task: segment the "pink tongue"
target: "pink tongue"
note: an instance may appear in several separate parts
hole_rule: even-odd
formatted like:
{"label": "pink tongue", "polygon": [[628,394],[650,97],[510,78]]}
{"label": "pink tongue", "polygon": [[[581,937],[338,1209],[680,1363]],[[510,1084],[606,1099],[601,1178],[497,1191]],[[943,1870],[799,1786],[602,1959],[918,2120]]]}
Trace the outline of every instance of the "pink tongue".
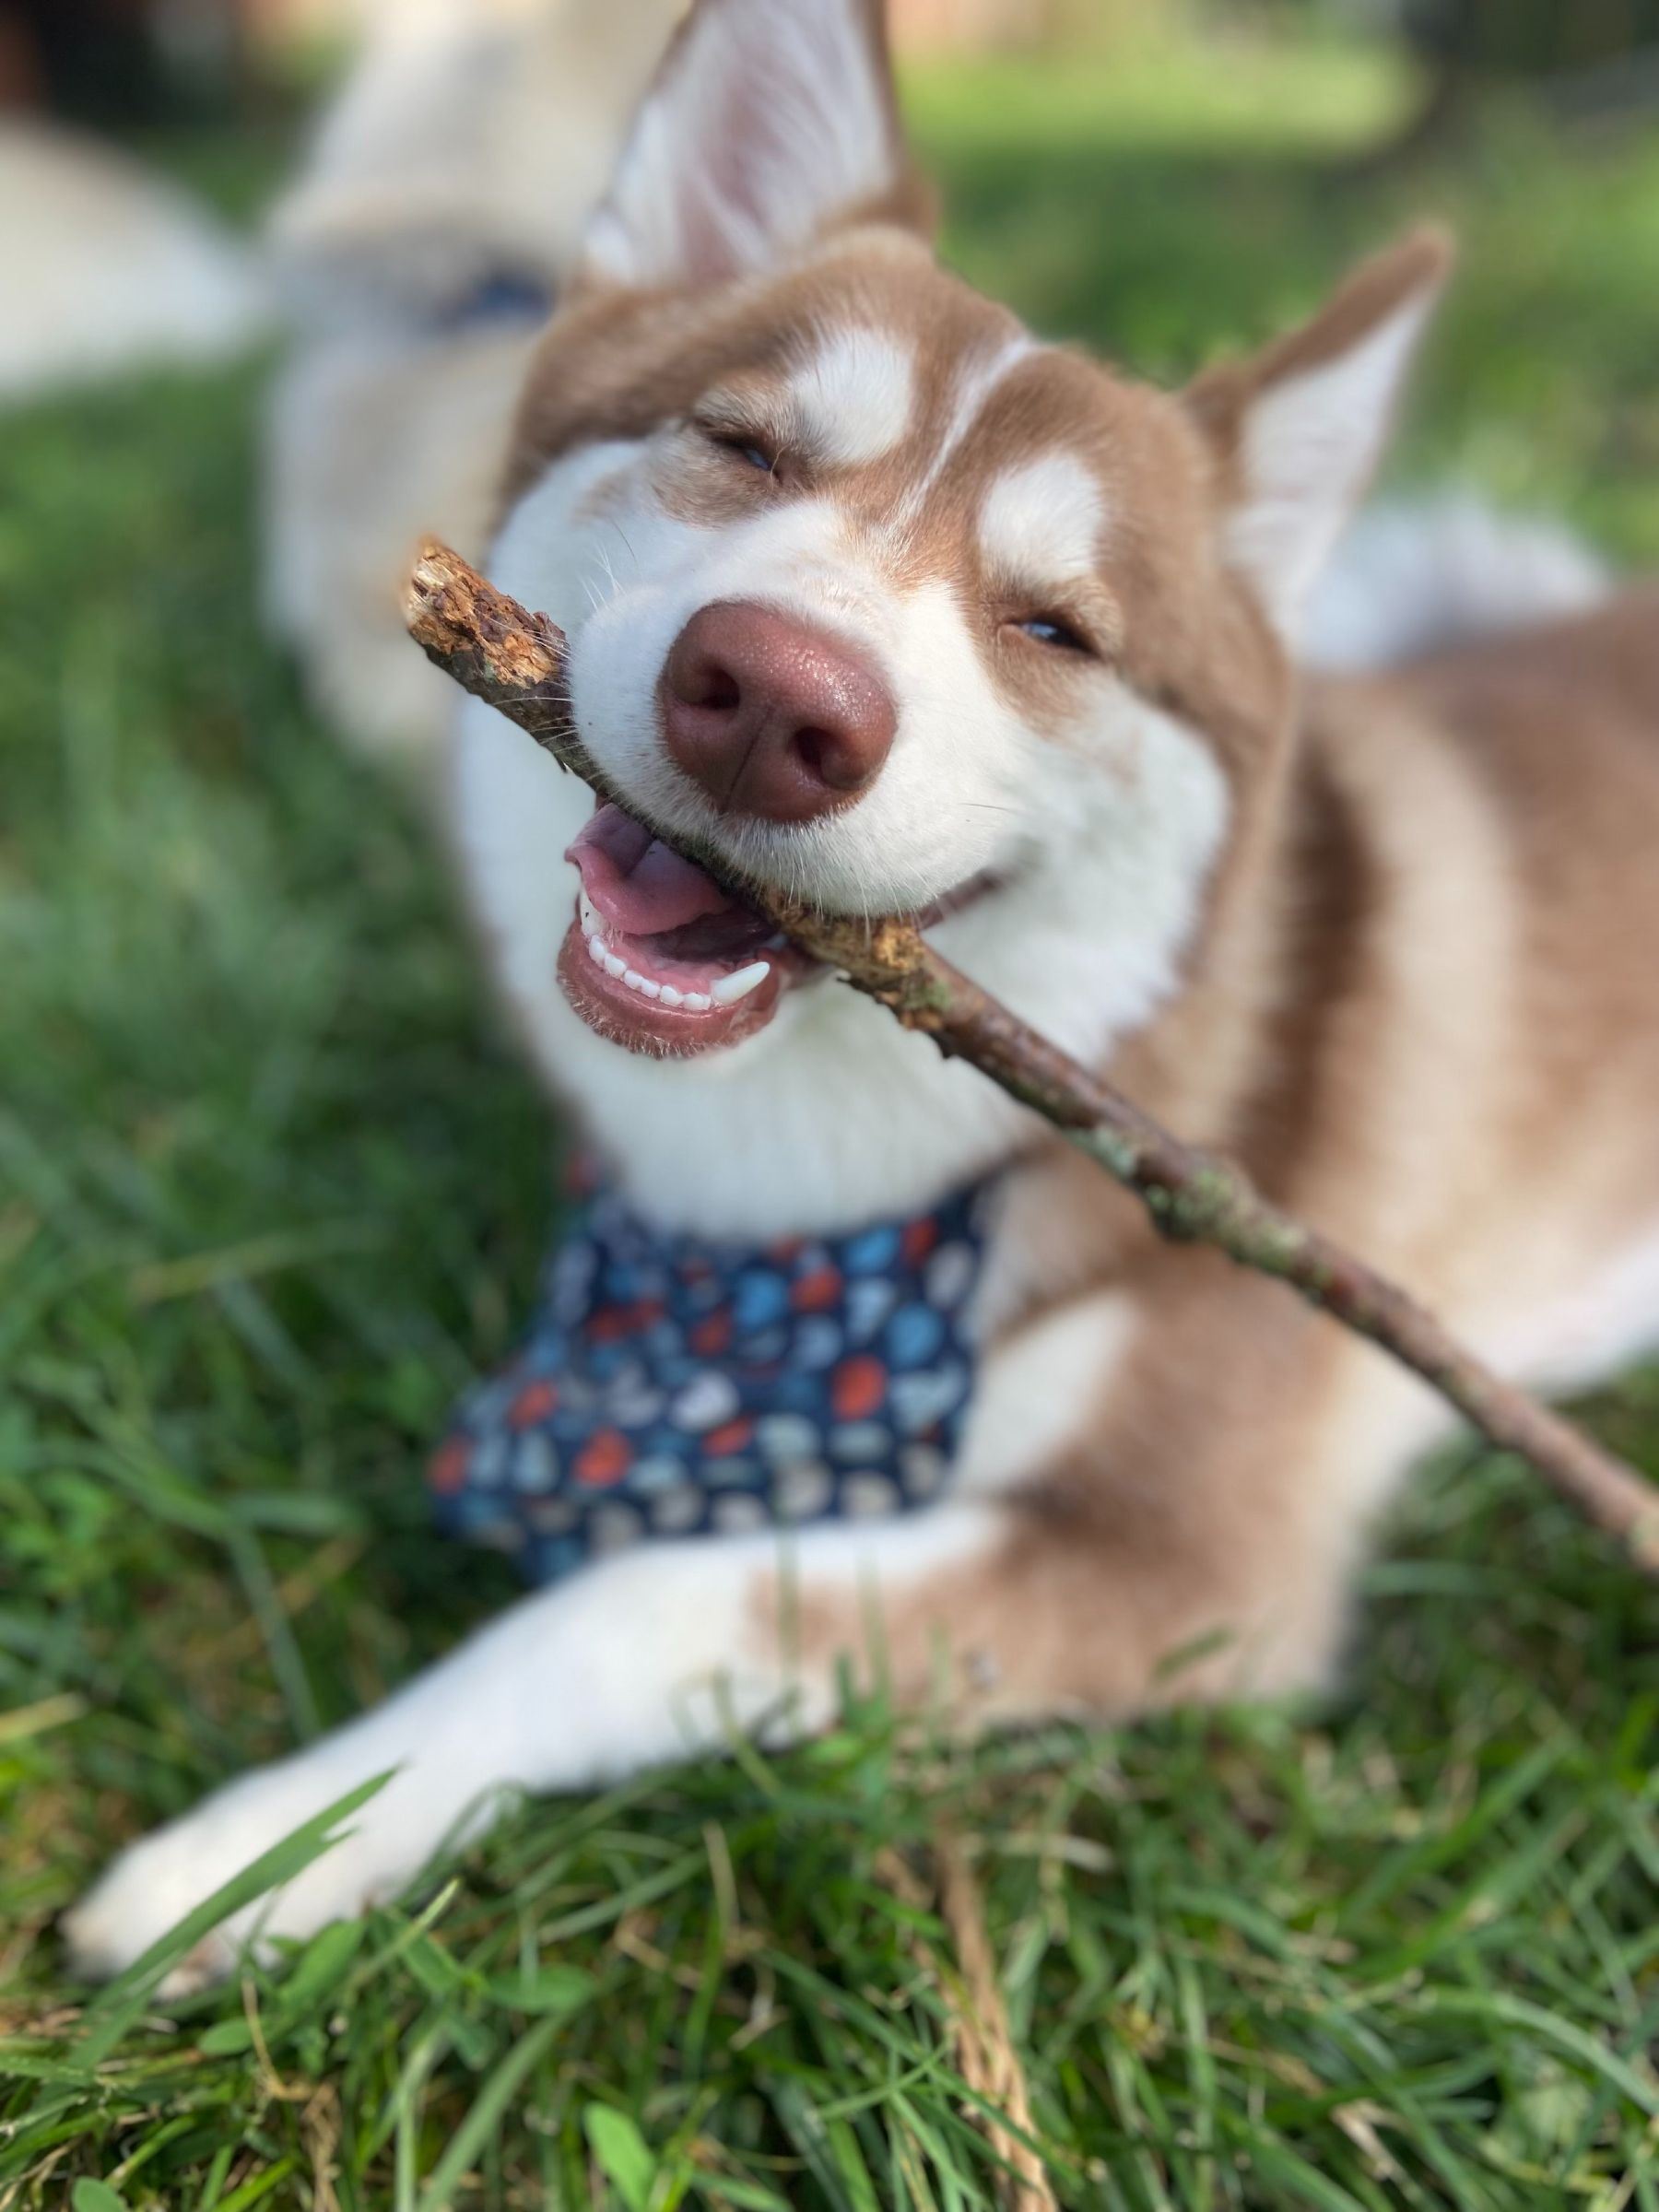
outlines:
{"label": "pink tongue", "polygon": [[601,804],[565,854],[579,868],[586,897],[602,918],[619,931],[632,936],[652,936],[727,909],[732,903],[705,873],[655,840],[645,828],[614,804]]}

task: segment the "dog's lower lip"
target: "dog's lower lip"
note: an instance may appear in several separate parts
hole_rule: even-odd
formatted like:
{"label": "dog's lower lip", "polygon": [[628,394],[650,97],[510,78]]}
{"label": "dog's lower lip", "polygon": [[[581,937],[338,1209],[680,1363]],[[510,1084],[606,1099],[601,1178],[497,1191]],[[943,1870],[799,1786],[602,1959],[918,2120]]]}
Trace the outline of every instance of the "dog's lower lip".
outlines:
{"label": "dog's lower lip", "polygon": [[661,1057],[686,1057],[737,1043],[768,1024],[793,974],[813,965],[789,947],[769,948],[758,957],[686,959],[656,954],[649,940],[605,934],[592,926],[596,918],[582,900],[560,950],[559,978],[569,1002],[598,1033],[631,1051]]}

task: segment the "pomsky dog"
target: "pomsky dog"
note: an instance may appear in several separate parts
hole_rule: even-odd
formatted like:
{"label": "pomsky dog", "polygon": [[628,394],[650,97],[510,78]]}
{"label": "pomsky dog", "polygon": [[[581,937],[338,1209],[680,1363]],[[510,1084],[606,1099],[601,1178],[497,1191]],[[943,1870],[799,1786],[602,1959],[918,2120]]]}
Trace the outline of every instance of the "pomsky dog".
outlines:
{"label": "pomsky dog", "polygon": [[[935,263],[925,195],[903,150],[879,12],[866,0],[700,0],[648,94],[519,406],[491,574],[569,631],[573,706],[585,742],[643,811],[831,911],[924,914],[951,959],[1184,1135],[1236,1153],[1267,1190],[1409,1283],[1508,1372],[1547,1386],[1585,1383],[1659,1338],[1659,599],[1647,591],[1363,676],[1310,676],[1303,630],[1322,568],[1377,461],[1401,381],[1448,269],[1443,240],[1418,232],[1364,265],[1303,328],[1171,395],[1040,339]],[[334,1850],[198,1951],[191,1972],[220,1971],[252,1932],[297,1936],[396,1889],[509,1791],[581,1789],[752,1726],[788,1735],[826,1722],[841,1665],[878,1666],[896,1700],[944,1702],[960,1726],[1303,1690],[1329,1680],[1367,1524],[1443,1418],[1426,1391],[1274,1285],[1159,1241],[1123,1193],[978,1076],[794,958],[618,809],[605,809],[488,709],[468,702],[454,742],[454,807],[463,868],[499,981],[540,1071],[584,1123],[607,1185],[535,1360],[463,1429],[460,1497],[493,1492],[515,1531],[608,1547],[583,1481],[640,1542],[528,1598],[384,1706],[131,1849],[71,1921],[86,1965],[119,1968],[258,1853],[372,1775],[396,1770]],[[634,1447],[661,1408],[645,1357],[701,1361],[681,1429],[709,1438],[742,1511],[679,1496],[687,1458],[653,1430],[646,1458],[675,1512],[656,1517]],[[744,1483],[778,1436],[820,1484],[782,1542]],[[943,1343],[971,1384],[911,1420],[883,1400]],[[724,1253],[760,1342],[800,1350],[741,1376],[722,1344]],[[862,1267],[876,1316],[900,1300],[912,1352],[859,1353]],[[566,1384],[582,1420],[604,1397],[611,1426],[560,1441]],[[606,1327],[593,1328],[592,1271],[609,1271]]]}

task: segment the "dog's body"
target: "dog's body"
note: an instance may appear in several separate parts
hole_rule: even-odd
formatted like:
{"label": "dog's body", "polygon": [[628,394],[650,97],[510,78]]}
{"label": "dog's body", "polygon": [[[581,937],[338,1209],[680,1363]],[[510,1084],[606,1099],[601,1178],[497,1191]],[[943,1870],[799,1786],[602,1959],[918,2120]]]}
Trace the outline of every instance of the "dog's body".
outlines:
{"label": "dog's body", "polygon": [[[576,719],[611,775],[657,818],[719,840],[735,863],[841,911],[933,910],[948,956],[1183,1134],[1237,1154],[1269,1192],[1407,1281],[1509,1372],[1554,1386],[1590,1381],[1659,1337],[1659,599],[1647,593],[1370,677],[1292,679],[1300,625],[1324,555],[1368,477],[1445,255],[1424,237],[1370,265],[1305,331],[1171,399],[1046,347],[935,267],[919,237],[876,24],[859,0],[708,0],[673,55],[588,239],[585,280],[544,342],[521,411],[494,575],[569,629]],[[1314,1687],[1329,1678],[1353,1560],[1378,1504],[1441,1418],[1429,1394],[1272,1284],[1159,1242],[1125,1196],[983,1083],[830,979],[801,976],[723,911],[732,947],[711,953],[697,884],[612,820],[485,707],[468,707],[456,745],[458,835],[473,903],[533,1057],[580,1113],[634,1207],[665,1230],[755,1241],[834,1233],[994,1176],[993,1228],[975,1312],[981,1379],[947,1496],[910,1517],[730,1541],[654,1544],[525,1604],[383,1709],[135,1850],[81,1912],[76,1937],[95,1962],[124,1960],[263,1847],[373,1772],[403,1769],[340,1844],[268,1908],[268,1927],[300,1932],[395,1886],[501,1786],[580,1787],[745,1725],[813,1726],[831,1710],[837,1664],[867,1650],[871,1588],[881,1597],[881,1667],[900,1700],[945,1699],[964,1724]]]}

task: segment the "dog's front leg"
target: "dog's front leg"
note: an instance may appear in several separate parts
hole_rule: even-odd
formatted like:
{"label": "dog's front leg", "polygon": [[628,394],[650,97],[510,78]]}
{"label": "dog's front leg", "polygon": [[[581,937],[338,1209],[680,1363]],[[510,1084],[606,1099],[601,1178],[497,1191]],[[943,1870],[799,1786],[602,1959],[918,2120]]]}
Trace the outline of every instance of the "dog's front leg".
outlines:
{"label": "dog's front leg", "polygon": [[824,1525],[790,1536],[707,1540],[629,1553],[517,1606],[383,1705],[308,1749],[230,1784],[191,1814],[129,1849],[69,1918],[65,1929],[79,1965],[97,1975],[119,1971],[258,1855],[361,1783],[389,1771],[393,1778],[351,1820],[349,1833],[288,1885],[227,1924],[197,1951],[177,1985],[223,1971],[250,1937],[303,1935],[400,1890],[445,1842],[480,1831],[506,1793],[587,1787],[720,1742],[735,1728],[799,1734],[830,1717],[843,1629],[867,1642],[875,1605],[892,1624],[935,1613],[924,1592],[958,1574],[983,1572],[1009,1538],[1004,1511],[961,1503],[892,1524]]}

